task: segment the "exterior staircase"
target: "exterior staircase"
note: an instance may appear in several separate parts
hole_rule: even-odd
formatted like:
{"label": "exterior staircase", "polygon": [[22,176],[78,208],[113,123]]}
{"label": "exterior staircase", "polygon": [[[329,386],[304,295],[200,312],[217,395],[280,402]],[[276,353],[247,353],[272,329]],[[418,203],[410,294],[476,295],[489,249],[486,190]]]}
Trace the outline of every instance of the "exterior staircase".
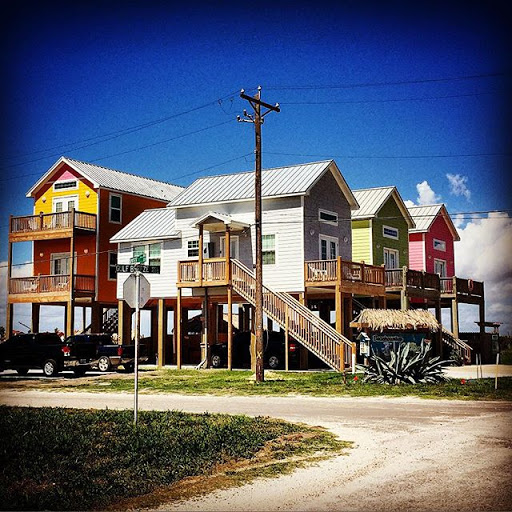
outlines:
{"label": "exterior staircase", "polygon": [[452,332],[443,327],[442,330],[442,339],[445,344],[449,346],[459,354],[463,360],[465,365],[471,362],[471,355],[472,347],[462,340],[458,339]]}
{"label": "exterior staircase", "polygon": [[112,334],[118,332],[118,308],[109,308],[103,313],[102,326],[102,332]]}
{"label": "exterior staircase", "polygon": [[[354,372],[356,351],[355,344],[338,332],[326,322],[313,314],[309,309],[287,293],[274,291],[263,285],[263,310],[271,319],[275,321],[296,340],[329,366],[336,371],[343,371],[350,366]],[[254,273],[239,261],[231,259],[231,281],[233,290],[254,306],[256,301],[256,281]]]}

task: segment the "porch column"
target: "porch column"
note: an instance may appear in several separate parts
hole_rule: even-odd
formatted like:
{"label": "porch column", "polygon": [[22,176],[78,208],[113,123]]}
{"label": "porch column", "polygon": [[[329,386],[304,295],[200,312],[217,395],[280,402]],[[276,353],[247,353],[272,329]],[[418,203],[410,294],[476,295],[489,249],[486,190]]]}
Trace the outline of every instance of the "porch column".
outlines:
{"label": "porch column", "polygon": [[65,307],[66,309],[66,322],[65,333],[66,337],[71,335],[74,334],[74,302],[72,298],[70,298],[67,302]]}
{"label": "porch column", "polygon": [[459,335],[459,328],[458,307],[458,300],[455,298],[452,299],[451,308],[451,324],[452,332],[458,339]]}
{"label": "porch column", "polygon": [[74,335],[74,291],[75,285],[74,281],[75,273],[75,236],[74,229],[75,225],[74,220],[74,207],[71,210],[71,222],[72,232],[70,240],[69,270],[69,294],[66,309],[66,336]]}
{"label": "porch column", "polygon": [[284,329],[285,337],[285,371],[289,371],[289,317],[288,306],[289,305],[285,304],[285,331]]}
{"label": "porch column", "polygon": [[198,277],[199,285],[202,285],[203,275],[203,254],[204,240],[203,242],[204,228],[202,224],[199,227],[199,238],[198,261]]}
{"label": "porch column", "polygon": [[[299,369],[303,370],[308,368],[308,350],[301,344],[299,344]],[[304,306],[308,307],[307,295],[306,288],[303,292],[299,294],[299,302]]]}
{"label": "porch column", "polygon": [[32,308],[31,327],[31,332],[35,333],[39,332],[40,314],[40,304],[38,303],[33,303],[31,304]]}
{"label": "porch column", "polygon": [[225,279],[228,284],[230,283],[231,275],[230,256],[231,258],[230,251],[230,228],[227,224],[226,226],[225,233],[225,254],[226,262],[225,275]]}
{"label": "porch column", "polygon": [[435,303],[435,315],[436,319],[440,325],[441,326],[438,332],[436,338],[437,336],[438,353],[441,358],[442,358],[443,353],[443,349],[442,324],[442,320],[441,303],[439,298]]}
{"label": "porch column", "polygon": [[[103,308],[96,302],[91,303],[91,332],[96,333],[103,332],[102,319],[103,314],[102,310]],[[118,310],[118,324],[119,322],[120,313]]]}
{"label": "porch column", "polygon": [[480,331],[481,343],[483,340],[483,335],[485,335],[485,309],[484,288],[484,282],[481,283],[482,291],[482,295],[479,304],[479,313]]}
{"label": "porch column", "polygon": [[[8,301],[6,311],[6,331],[5,335],[7,339],[11,337],[13,329],[13,304]],[[7,274],[7,297],[9,296],[11,277],[12,279],[12,242],[8,241],[8,251]],[[9,220],[9,232],[11,231],[12,223],[12,215],[10,215]]]}
{"label": "porch column", "polygon": [[162,368],[165,363],[165,344],[167,328],[167,313],[165,305],[165,299],[161,298],[158,301],[158,347],[157,352],[158,356],[158,368]]}
{"label": "porch column", "polygon": [[181,369],[182,361],[182,295],[181,288],[178,288],[177,293],[177,298],[175,314],[175,333],[176,341],[175,339],[176,347],[176,359],[177,369]]}
{"label": "porch column", "polygon": [[233,307],[232,300],[232,287],[228,284],[227,291],[227,301],[228,313],[227,324],[228,322],[227,329],[228,358],[227,365],[228,370],[232,370],[232,350],[233,342],[232,307]]}

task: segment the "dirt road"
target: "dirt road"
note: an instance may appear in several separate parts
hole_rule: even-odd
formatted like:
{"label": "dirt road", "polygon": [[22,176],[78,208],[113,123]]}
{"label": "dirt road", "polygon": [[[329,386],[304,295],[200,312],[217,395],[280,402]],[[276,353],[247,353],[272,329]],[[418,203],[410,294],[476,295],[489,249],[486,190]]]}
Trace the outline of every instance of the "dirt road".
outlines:
{"label": "dirt road", "polygon": [[[343,439],[354,441],[355,445],[348,456],[338,457],[275,479],[263,479],[239,488],[220,491],[198,499],[166,504],[160,510],[231,511],[235,510],[268,511],[278,510],[317,511],[339,510],[356,511],[451,511],[512,510],[512,402],[474,402],[404,398],[221,397],[143,394],[139,398],[140,409],[174,409],[193,412],[218,412],[266,415],[327,427]],[[94,408],[132,408],[134,398],[128,394],[65,393],[30,391],[8,391],[0,395],[0,403],[15,405],[43,405]]]}

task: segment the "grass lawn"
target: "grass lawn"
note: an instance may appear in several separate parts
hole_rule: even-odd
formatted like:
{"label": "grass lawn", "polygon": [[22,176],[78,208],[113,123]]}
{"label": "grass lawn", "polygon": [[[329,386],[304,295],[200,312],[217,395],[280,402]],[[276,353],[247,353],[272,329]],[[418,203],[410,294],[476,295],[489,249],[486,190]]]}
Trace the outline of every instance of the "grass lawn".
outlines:
{"label": "grass lawn", "polygon": [[[205,370],[172,370],[168,369],[156,370],[142,369],[139,373],[139,389],[141,393],[166,393],[232,395],[279,395],[298,394],[312,396],[412,396],[427,398],[486,400],[494,400],[499,399],[512,400],[512,378],[508,377],[499,378],[498,390],[494,390],[494,379],[471,379],[467,380],[451,379],[445,383],[389,386],[384,384],[364,383],[361,375],[343,374],[326,371],[291,372],[277,371],[265,371],[265,383],[256,383],[250,371],[230,371],[217,369]],[[134,380],[133,375],[121,373],[111,373],[95,377],[26,380],[15,378],[1,378],[0,388],[34,388],[41,389],[126,392],[133,392]]]}
{"label": "grass lawn", "polygon": [[[210,489],[243,483],[257,476],[283,473],[308,462],[341,452],[351,444],[337,440],[334,435],[321,429],[274,420],[269,418],[206,414],[197,415],[178,412],[140,412],[138,427],[133,426],[133,413],[129,411],[99,411],[53,408],[19,408],[2,406],[0,410],[0,466],[0,501],[2,510],[96,510],[137,508],[147,506],[154,507],[177,496]],[[190,485],[195,475],[214,475],[209,480]]]}

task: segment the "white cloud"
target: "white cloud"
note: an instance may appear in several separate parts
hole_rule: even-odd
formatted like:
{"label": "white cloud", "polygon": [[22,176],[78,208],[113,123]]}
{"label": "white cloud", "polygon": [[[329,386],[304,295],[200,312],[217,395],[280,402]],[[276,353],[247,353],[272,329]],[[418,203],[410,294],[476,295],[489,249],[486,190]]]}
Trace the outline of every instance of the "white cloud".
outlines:
{"label": "white cloud", "polygon": [[432,189],[426,180],[417,184],[416,188],[418,192],[418,197],[417,199],[418,205],[428,205],[436,203],[441,199],[441,196],[437,195]]}
{"label": "white cloud", "polygon": [[[483,219],[474,219],[463,228],[458,230],[461,240],[455,244],[455,266],[457,276],[484,282],[484,290],[486,302],[486,320],[503,322],[500,332],[504,334],[512,331],[512,257],[512,219],[507,215],[495,213]],[[471,306],[471,311],[460,314],[461,331],[475,331],[474,321],[478,320],[478,310],[477,306]]]}
{"label": "white cloud", "polygon": [[410,200],[405,200],[404,203],[408,208],[416,206],[414,202]]}
{"label": "white cloud", "polygon": [[463,196],[469,201],[471,197],[471,191],[467,188],[468,177],[458,174],[452,174],[448,173],[446,176],[449,182],[450,186],[450,193],[456,196]]}

